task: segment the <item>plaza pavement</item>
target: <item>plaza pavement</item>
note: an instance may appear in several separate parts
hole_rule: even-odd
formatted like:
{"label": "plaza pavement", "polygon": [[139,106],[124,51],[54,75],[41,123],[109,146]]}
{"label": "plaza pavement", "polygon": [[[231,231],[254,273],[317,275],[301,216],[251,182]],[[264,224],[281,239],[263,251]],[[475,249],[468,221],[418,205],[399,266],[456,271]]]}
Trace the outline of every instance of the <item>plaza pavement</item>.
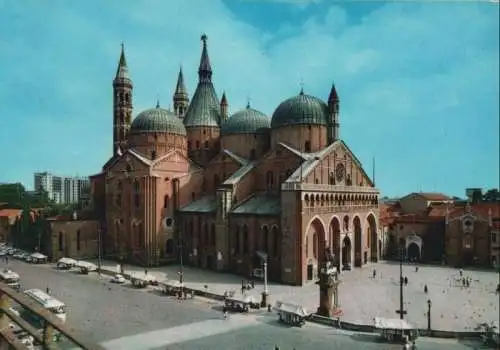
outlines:
{"label": "plaza pavement", "polygon": [[[481,322],[498,321],[499,307],[499,297],[495,292],[499,277],[498,273],[493,272],[464,270],[463,275],[472,279],[471,287],[465,289],[454,285],[454,280],[459,276],[459,271],[453,268],[437,266],[420,266],[417,273],[414,265],[403,265],[403,273],[409,280],[409,284],[404,289],[405,308],[408,312],[407,319],[418,328],[427,328],[427,300],[431,300],[431,325],[433,329],[443,330],[466,331],[472,330]],[[399,307],[399,264],[390,262],[381,262],[374,264],[369,264],[362,268],[355,268],[351,271],[342,272],[339,296],[340,304],[343,311],[342,321],[363,324],[373,324],[373,317],[383,317],[394,318],[399,317],[395,312]],[[225,290],[234,290],[237,294],[241,293],[241,276],[220,273],[184,266],[184,280],[187,287],[222,295]],[[303,306],[314,313],[319,303],[319,289],[315,283],[301,287],[295,287],[269,283],[272,304],[277,300],[294,302]],[[148,273],[154,275],[158,280],[171,279],[178,280],[179,266],[168,266],[148,269]],[[247,293],[259,298],[263,288],[262,281],[256,281],[255,288]],[[125,272],[134,272],[144,274],[144,268],[125,265]],[[116,262],[103,261],[103,268],[116,271]],[[378,272],[376,278],[372,278],[373,268]],[[428,294],[424,293],[424,285],[428,285]]]}
{"label": "plaza pavement", "polygon": [[[95,274],[83,275],[70,271],[59,271],[48,265],[33,265],[13,260],[7,266],[20,274],[23,289],[49,287],[51,294],[68,304],[68,327],[74,327],[88,342],[101,343],[108,350],[145,350],[149,349],[192,350],[238,349],[259,350],[273,349],[276,344],[283,350],[294,349],[300,350],[314,348],[319,350],[335,348],[340,350],[363,349],[383,350],[400,349],[401,345],[393,345],[379,342],[376,335],[349,332],[315,324],[308,323],[302,328],[290,328],[278,323],[276,315],[262,310],[246,314],[232,314],[228,320],[222,320],[219,304],[201,299],[179,301],[174,298],[159,295],[149,288],[138,290],[125,285],[111,285],[109,276],[99,277]],[[471,349],[470,344],[454,340],[418,338],[418,349],[425,350]],[[210,281],[214,284],[223,276],[237,280],[237,287],[242,282],[238,277],[213,274]],[[63,341],[60,349],[72,349],[71,345]],[[0,262],[0,268],[6,265]],[[203,276],[208,274],[198,271]]]}

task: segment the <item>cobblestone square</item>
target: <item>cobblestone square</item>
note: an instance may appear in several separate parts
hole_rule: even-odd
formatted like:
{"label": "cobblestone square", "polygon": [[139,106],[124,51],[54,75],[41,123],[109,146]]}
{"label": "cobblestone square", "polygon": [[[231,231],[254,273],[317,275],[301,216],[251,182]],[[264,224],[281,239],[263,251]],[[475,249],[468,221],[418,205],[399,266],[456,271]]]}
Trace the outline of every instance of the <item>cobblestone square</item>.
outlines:
{"label": "cobblestone square", "polygon": [[[459,276],[459,269],[437,266],[420,266],[417,273],[414,265],[405,264],[403,268],[403,276],[408,277],[409,283],[404,289],[405,308],[408,312],[407,319],[419,328],[427,328],[427,300],[431,300],[431,325],[433,329],[446,330],[472,330],[478,323],[497,321],[499,310],[499,297],[495,292],[499,277],[498,273],[483,271],[463,270],[463,276],[472,278],[470,288],[457,287],[455,281]],[[370,324],[375,316],[393,318],[398,316],[395,311],[399,308],[399,264],[390,262],[382,262],[346,272],[342,272],[339,298],[344,315],[342,319],[348,322]],[[242,277],[186,267],[184,267],[184,280],[188,287],[204,290],[222,295],[225,290],[233,290],[240,294]],[[318,285],[312,284],[302,287],[287,286],[270,283],[271,299],[273,303],[277,300],[291,301],[302,305],[311,311],[315,311],[319,301]],[[178,279],[178,265],[149,269],[148,273],[154,274],[158,279]],[[248,294],[258,296],[263,290],[262,281],[257,281],[253,290]],[[142,268],[125,266],[126,271],[145,272]],[[106,262],[104,267],[116,270],[116,263]],[[376,279],[372,277],[373,268],[377,271]],[[424,293],[424,285],[428,285],[428,294]]]}

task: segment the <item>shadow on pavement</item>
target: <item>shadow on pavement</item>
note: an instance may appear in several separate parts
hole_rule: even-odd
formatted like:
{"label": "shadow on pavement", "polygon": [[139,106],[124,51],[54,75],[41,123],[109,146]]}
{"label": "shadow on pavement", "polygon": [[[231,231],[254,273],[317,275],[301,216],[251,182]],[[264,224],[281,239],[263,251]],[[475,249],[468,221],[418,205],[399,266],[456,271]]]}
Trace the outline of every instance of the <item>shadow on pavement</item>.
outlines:
{"label": "shadow on pavement", "polygon": [[361,342],[376,343],[382,343],[382,341],[378,335],[372,334],[355,333],[350,336],[353,340]]}

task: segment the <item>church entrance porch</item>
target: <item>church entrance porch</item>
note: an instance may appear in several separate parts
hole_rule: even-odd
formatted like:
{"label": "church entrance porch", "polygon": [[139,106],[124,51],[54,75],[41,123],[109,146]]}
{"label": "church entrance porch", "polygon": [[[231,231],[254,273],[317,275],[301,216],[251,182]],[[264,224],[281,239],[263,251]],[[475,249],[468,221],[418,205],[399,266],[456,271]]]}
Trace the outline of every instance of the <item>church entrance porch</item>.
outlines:
{"label": "church entrance porch", "polygon": [[331,249],[331,251],[334,255],[334,264],[339,270],[341,267],[341,246],[340,227],[340,223],[338,218],[334,217],[330,223],[329,232],[329,246]]}
{"label": "church entrance porch", "polygon": [[414,262],[419,262],[420,260],[420,249],[416,243],[412,243],[408,246],[407,253],[407,254],[409,261]]}

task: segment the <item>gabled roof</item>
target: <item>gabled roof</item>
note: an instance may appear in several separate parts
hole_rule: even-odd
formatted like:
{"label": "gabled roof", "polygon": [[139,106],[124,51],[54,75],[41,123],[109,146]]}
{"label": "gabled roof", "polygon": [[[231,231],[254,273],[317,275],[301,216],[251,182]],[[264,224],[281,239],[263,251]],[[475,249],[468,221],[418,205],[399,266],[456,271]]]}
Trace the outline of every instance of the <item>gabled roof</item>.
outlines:
{"label": "gabled roof", "polygon": [[[299,181],[303,178],[307,177],[320,163],[324,158],[330,154],[339,145],[343,147],[349,154],[352,158],[357,167],[361,170],[363,174],[368,180],[370,185],[374,186],[373,185],[371,178],[367,175],[360,161],[345,143],[341,140],[337,140],[331,144],[327,147],[317,152],[309,153],[298,152],[297,150],[293,151],[305,160],[296,170],[285,182],[295,182]],[[285,146],[289,149],[294,149],[287,145]]]}
{"label": "gabled roof", "polygon": [[254,169],[257,163],[255,162],[251,162],[247,164],[239,168],[239,169],[223,182],[223,185],[233,185],[237,183],[246,175],[253,169]]}
{"label": "gabled roof", "polygon": [[243,166],[248,164],[249,161],[246,159],[237,155],[230,151],[226,149],[224,149],[223,152],[225,154]]}

